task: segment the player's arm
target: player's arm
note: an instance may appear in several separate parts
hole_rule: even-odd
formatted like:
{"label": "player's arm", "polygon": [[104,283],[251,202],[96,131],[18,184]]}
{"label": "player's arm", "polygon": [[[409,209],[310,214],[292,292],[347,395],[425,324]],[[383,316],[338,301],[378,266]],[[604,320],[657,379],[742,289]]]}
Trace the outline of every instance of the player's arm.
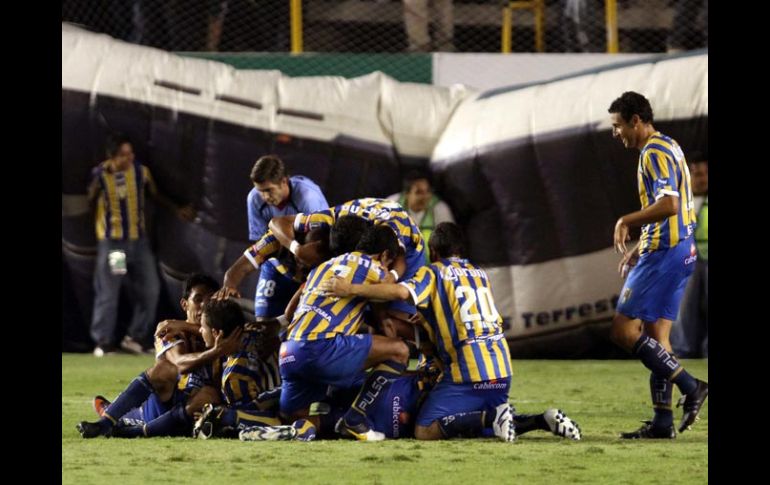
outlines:
{"label": "player's arm", "polygon": [[286,216],[279,216],[271,219],[268,226],[271,231],[281,244],[283,247],[290,248],[295,239],[294,222],[296,215],[288,215]]}
{"label": "player's arm", "polygon": [[88,187],[87,196],[89,204],[93,204],[96,200],[98,196],[102,189],[99,177],[98,176],[94,176],[91,181]]}
{"label": "player's arm", "polygon": [[222,299],[230,297],[240,297],[241,295],[237,289],[243,280],[250,274],[258,269],[260,263],[258,254],[254,257],[254,261],[250,260],[245,252],[229,267],[224,276],[222,288],[215,293],[211,298],[218,299]]}
{"label": "player's arm", "polygon": [[344,279],[336,276],[319,284],[319,289],[326,291],[338,297],[347,297],[351,296],[383,301],[404,300],[411,299],[411,293],[404,285],[391,283],[369,284],[352,284]]}
{"label": "player's arm", "polygon": [[632,227],[636,227],[651,223],[662,221],[677,214],[679,210],[679,197],[671,195],[663,195],[652,204],[644,209],[627,214],[619,218],[616,223],[614,233],[614,245],[617,252],[623,253],[627,253],[626,241],[630,239],[629,230]]}
{"label": "player's arm", "polygon": [[286,327],[293,319],[294,314],[299,304],[300,299],[306,283],[302,283],[295,293],[292,297],[286,308],[283,317],[284,317],[283,321],[279,316],[279,321],[283,327]]}
{"label": "player's arm", "polygon": [[177,204],[159,190],[149,169],[145,166],[142,167],[145,180],[145,188],[153,199],[160,204],[166,207],[182,220],[188,222],[192,222],[195,218],[197,214],[194,208],[190,204],[182,206]]}
{"label": "player's arm", "polygon": [[215,341],[214,346],[201,352],[187,353],[187,349],[185,344],[179,345],[168,349],[164,354],[167,360],[175,365],[180,374],[188,373],[195,369],[216,359],[236,352],[241,347],[241,336],[243,331],[242,327],[235,329],[228,337],[222,337],[222,333],[215,330]]}
{"label": "player's arm", "polygon": [[183,333],[198,334],[200,331],[200,325],[182,320],[167,319],[161,322],[157,326],[154,335],[157,338],[163,338],[163,336]]}

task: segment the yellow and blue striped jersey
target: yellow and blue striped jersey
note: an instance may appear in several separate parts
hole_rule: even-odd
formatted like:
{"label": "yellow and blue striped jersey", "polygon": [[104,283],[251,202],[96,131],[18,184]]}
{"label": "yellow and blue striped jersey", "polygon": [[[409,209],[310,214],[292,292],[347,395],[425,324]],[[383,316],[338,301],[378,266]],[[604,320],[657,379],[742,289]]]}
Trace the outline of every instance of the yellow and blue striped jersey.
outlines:
{"label": "yellow and blue striped jersey", "polygon": [[92,178],[98,178],[101,190],[97,200],[96,223],[97,240],[136,240],[145,235],[145,216],[144,212],[145,196],[144,190],[146,186],[154,195],[157,190],[149,169],[136,161],[128,170],[113,172],[108,169],[107,161],[96,167],[92,173]]}
{"label": "yellow and blue striped jersey", "polygon": [[658,132],[654,132],[640,152],[638,175],[638,187],[642,209],[651,205],[660,198],[667,195],[679,197],[679,212],[663,221],[647,224],[642,227],[640,239],[640,254],[676,246],[681,241],[692,235],[696,220],[689,172],[683,152],[675,140]]}
{"label": "yellow and blue striped jersey", "polygon": [[278,252],[281,248],[281,244],[269,228],[262,237],[258,240],[243,253],[245,257],[249,260],[254,267],[257,268],[272,255]]}
{"label": "yellow and blue striped jersey", "polygon": [[455,383],[477,382],[505,378],[512,374],[509,350],[502,326],[502,320],[496,308],[486,272],[472,264],[467,259],[448,258],[419,269],[415,277],[400,284],[409,289],[413,300],[425,321],[424,325],[436,349],[436,354],[442,363],[445,375]]}
{"label": "yellow and blue striped jersey", "polygon": [[[157,360],[162,359],[168,350],[174,347],[181,345],[185,346],[184,353],[191,353],[203,351],[206,347],[200,335],[189,333],[184,333],[180,335],[154,337],[154,345]],[[192,370],[188,373],[178,375],[177,388],[181,391],[188,393],[203,386],[212,384],[212,369],[210,364],[205,364]],[[197,328],[199,327],[191,325],[191,327]]]}
{"label": "yellow and blue striped jersey", "polygon": [[359,297],[348,297],[342,298],[331,296],[318,288],[323,282],[337,276],[353,284],[370,283],[380,283],[388,273],[379,262],[360,252],[352,252],[334,258],[323,263],[311,271],[301,295],[300,301],[290,325],[287,340],[313,340],[333,338],[337,335],[354,335],[360,326],[367,300]]}
{"label": "yellow and blue striped jersey", "polygon": [[308,214],[300,213],[296,215],[293,230],[306,233],[315,228],[325,226],[332,226],[339,217],[350,215],[356,216],[372,222],[376,225],[386,225],[392,228],[398,237],[400,245],[405,249],[408,261],[411,254],[422,253],[425,247],[423,236],[417,225],[401,205],[394,201],[386,199],[370,198],[352,200],[328,209]]}
{"label": "yellow and blue striped jersey", "polygon": [[281,385],[278,357],[278,345],[274,345],[274,351],[262,355],[258,348],[260,344],[260,337],[252,332],[246,332],[243,346],[241,350],[227,357],[222,367],[221,386],[221,391],[227,404],[233,407],[246,407],[253,403],[262,392],[271,390]]}

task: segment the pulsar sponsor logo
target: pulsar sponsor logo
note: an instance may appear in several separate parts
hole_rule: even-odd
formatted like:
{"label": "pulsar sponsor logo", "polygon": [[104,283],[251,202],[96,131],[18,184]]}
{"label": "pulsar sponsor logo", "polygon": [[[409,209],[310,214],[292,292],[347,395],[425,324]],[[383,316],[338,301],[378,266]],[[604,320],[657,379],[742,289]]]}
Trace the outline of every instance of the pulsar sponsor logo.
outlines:
{"label": "pulsar sponsor logo", "polygon": [[373,390],[367,390],[366,394],[362,398],[359,402],[359,407],[361,411],[366,411],[367,407],[375,400],[382,390],[383,386],[384,386],[388,383],[388,379],[383,376],[378,376],[375,380],[372,385]]}
{"label": "pulsar sponsor logo", "polygon": [[366,219],[384,221],[391,218],[391,213],[389,208],[383,207],[366,207],[366,208],[356,205],[343,205],[343,206],[340,212],[343,213],[346,211],[350,214],[359,216]]}
{"label": "pulsar sponsor logo", "polygon": [[507,389],[507,382],[503,381],[486,381],[488,382],[476,383],[473,385],[473,389],[482,390],[492,390]]}
{"label": "pulsar sponsor logo", "polygon": [[[598,300],[592,303],[588,302],[576,305],[572,305],[567,307],[554,309],[550,311],[534,312],[526,312],[520,314],[524,322],[524,328],[529,329],[535,325],[544,326],[551,324],[567,323],[584,320],[609,313],[616,308],[618,301],[618,296],[616,295],[610,298]],[[627,295],[630,296],[630,290]]]}

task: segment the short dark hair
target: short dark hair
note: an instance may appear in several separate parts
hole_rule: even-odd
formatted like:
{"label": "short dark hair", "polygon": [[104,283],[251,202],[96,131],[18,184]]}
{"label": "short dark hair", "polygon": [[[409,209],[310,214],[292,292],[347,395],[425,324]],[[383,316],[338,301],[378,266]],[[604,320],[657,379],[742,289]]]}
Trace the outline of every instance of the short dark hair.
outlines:
{"label": "short dark hair", "polygon": [[259,158],[255,163],[251,171],[250,178],[255,183],[279,183],[283,178],[288,176],[288,175],[283,162],[277,155],[266,155]]}
{"label": "short dark hair", "polygon": [[195,286],[203,285],[213,292],[214,292],[220,289],[219,283],[213,278],[207,275],[200,273],[194,273],[183,282],[183,298],[188,299]]}
{"label": "short dark hair", "polygon": [[464,234],[462,230],[457,224],[450,222],[442,222],[436,226],[429,240],[429,247],[432,254],[439,258],[445,258],[456,255],[463,258],[467,257],[467,246]]}
{"label": "short dark hair", "polygon": [[383,225],[375,225],[366,230],[358,243],[355,249],[369,255],[378,254],[384,251],[388,251],[394,258],[399,252],[399,248],[398,239],[395,232],[391,227]]}
{"label": "short dark hair", "polygon": [[107,138],[106,145],[106,155],[108,158],[112,158],[117,155],[118,151],[122,145],[127,143],[132,144],[131,140],[127,135],[120,133],[114,133]]}
{"label": "short dark hair", "polygon": [[645,123],[653,123],[653,110],[648,100],[642,95],[633,91],[623,92],[621,96],[613,101],[608,110],[609,113],[619,113],[621,117],[625,122],[629,122],[634,114],[638,115],[641,121]]}
{"label": "short dark hair", "polygon": [[366,230],[370,227],[370,222],[357,216],[347,215],[338,218],[335,222],[330,231],[329,241],[329,247],[332,254],[336,256],[354,251]]}
{"label": "short dark hair", "polygon": [[403,188],[404,192],[409,192],[416,181],[423,179],[427,180],[432,187],[432,182],[430,174],[426,171],[422,170],[413,169],[406,173],[403,179]]}
{"label": "short dark hair", "polygon": [[702,151],[697,150],[693,150],[688,153],[686,157],[688,164],[703,163],[708,163],[708,154]]}
{"label": "short dark hair", "polygon": [[306,234],[304,239],[305,243],[318,242],[322,243],[318,253],[324,261],[330,259],[332,255],[331,253],[329,241],[330,241],[330,234],[331,230],[329,226],[324,225],[313,229]]}
{"label": "short dark hair", "polygon": [[246,319],[240,306],[233,299],[226,299],[216,300],[212,299],[205,303],[203,307],[203,312],[207,317],[207,323],[213,329],[221,330],[225,337],[231,334],[236,328],[243,326],[246,322]]}

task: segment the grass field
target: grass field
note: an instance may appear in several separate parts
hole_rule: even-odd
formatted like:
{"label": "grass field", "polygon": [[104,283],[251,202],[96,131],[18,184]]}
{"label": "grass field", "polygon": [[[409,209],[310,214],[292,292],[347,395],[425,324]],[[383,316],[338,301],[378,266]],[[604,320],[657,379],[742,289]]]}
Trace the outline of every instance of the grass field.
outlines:
{"label": "grass field", "polygon": [[[369,443],[343,441],[287,442],[242,442],[235,440],[199,440],[175,438],[125,440],[117,439],[82,440],[75,429],[76,422],[97,418],[91,407],[91,396],[100,393],[111,399],[153,361],[150,357],[114,356],[97,359],[90,355],[62,354],[62,483],[118,483],[122,485],[137,483],[280,483],[369,484],[410,483],[449,484],[514,483],[539,484],[568,483],[613,484],[708,483],[708,401],[701,414],[701,421],[675,440],[632,442],[618,440],[617,433],[637,428],[641,419],[650,418],[648,372],[638,361],[515,361],[511,400],[519,413],[533,413],[558,406],[579,423],[584,433],[582,442],[567,441],[543,432],[528,433],[511,445],[493,440],[456,440],[441,442],[419,442],[411,439]],[[708,360],[682,361],[692,375],[708,380]],[[681,418],[681,409],[675,409],[675,423]],[[674,403],[680,395],[674,390]]]}

